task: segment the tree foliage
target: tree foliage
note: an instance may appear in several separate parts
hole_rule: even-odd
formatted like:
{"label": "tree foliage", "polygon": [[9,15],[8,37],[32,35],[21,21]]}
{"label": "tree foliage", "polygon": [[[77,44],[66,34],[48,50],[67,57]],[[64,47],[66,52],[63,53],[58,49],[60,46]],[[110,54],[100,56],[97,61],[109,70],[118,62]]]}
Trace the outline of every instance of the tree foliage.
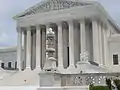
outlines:
{"label": "tree foliage", "polygon": [[114,82],[114,83],[116,86],[118,90],[120,90],[120,80],[119,79],[115,79]]}
{"label": "tree foliage", "polygon": [[106,78],[106,83],[109,89],[110,90],[112,90],[112,87],[111,80]]}

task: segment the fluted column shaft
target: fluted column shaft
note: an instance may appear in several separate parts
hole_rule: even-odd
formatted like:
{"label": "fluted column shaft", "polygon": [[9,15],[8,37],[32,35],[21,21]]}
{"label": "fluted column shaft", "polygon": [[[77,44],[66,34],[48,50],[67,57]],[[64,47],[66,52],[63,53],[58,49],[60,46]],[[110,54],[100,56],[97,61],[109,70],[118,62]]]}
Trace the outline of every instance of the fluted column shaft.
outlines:
{"label": "fluted column shaft", "polygon": [[99,63],[99,48],[98,45],[99,47],[99,43],[98,39],[99,41],[98,36],[98,24],[96,20],[93,20],[92,23],[92,28],[93,42],[93,60],[97,63]]}
{"label": "fluted column shaft", "polygon": [[57,24],[58,26],[58,67],[62,67],[63,69],[63,35],[62,22]]}
{"label": "fluted column shaft", "polygon": [[42,49],[41,47],[42,51],[41,54],[42,52],[41,56],[42,54],[42,60],[41,58],[42,62],[42,69],[43,69],[46,59],[46,30],[44,29],[41,30],[42,34],[42,38],[41,36],[42,40],[41,38],[42,42],[41,40],[42,44],[41,43],[42,47]]}
{"label": "fluted column shaft", "polygon": [[107,60],[109,60],[109,56],[108,52],[109,52],[108,46],[107,35],[107,26],[106,28],[103,24],[102,32],[103,36],[103,46],[104,50],[103,48],[104,52],[103,50],[104,54],[104,60],[103,64],[106,65],[106,66],[112,64]]}
{"label": "fluted column shaft", "polygon": [[26,54],[26,69],[30,69],[31,67],[31,28],[29,26],[27,29],[27,41]]}
{"label": "fluted column shaft", "polygon": [[40,65],[41,67],[41,53],[42,55],[41,50],[41,30],[40,26],[36,26],[36,69],[42,70],[41,69]]}
{"label": "fluted column shaft", "polygon": [[85,24],[85,20],[81,20],[80,23],[80,40],[81,50],[80,48],[81,52],[82,54],[85,50],[86,52],[86,37]]}
{"label": "fluted column shaft", "polygon": [[17,32],[18,30],[17,35],[18,33],[17,40],[17,67],[21,72],[21,68],[22,56],[22,32],[21,28],[16,28],[18,29]]}
{"label": "fluted column shaft", "polygon": [[69,67],[73,66],[74,68],[74,26],[73,21],[69,21],[68,23],[69,27],[69,55],[70,59],[69,57],[70,63]]}
{"label": "fluted column shaft", "polygon": [[99,49],[100,61],[99,60],[100,63],[98,64],[103,65],[103,58],[104,60],[103,55],[102,51],[103,53],[102,45],[103,47],[102,42],[102,32],[101,23],[99,23],[99,30],[98,28],[99,32]]}
{"label": "fluted column shaft", "polygon": [[31,68],[34,69],[35,69],[36,64],[35,66],[36,62],[36,31],[34,29],[32,32],[32,39],[31,42],[32,40],[31,44],[33,46],[31,46],[32,48],[31,52],[32,56],[31,60],[32,58],[31,62],[32,60],[31,64]]}
{"label": "fluted column shaft", "polygon": [[25,70],[26,64],[26,49],[27,45],[26,47],[27,43],[27,34],[25,30],[24,33],[24,66],[23,64]]}

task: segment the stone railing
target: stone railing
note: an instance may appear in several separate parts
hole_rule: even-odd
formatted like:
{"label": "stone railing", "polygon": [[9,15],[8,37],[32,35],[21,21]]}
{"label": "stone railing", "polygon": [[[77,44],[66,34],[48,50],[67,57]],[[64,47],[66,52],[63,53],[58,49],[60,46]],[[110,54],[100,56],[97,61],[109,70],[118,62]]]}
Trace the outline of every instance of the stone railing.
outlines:
{"label": "stone railing", "polygon": [[40,86],[87,86],[91,84],[98,85],[106,85],[106,78],[114,79],[116,78],[120,78],[120,73],[93,73],[89,74],[91,73],[87,74],[67,74],[51,73],[41,73],[40,76]]}
{"label": "stone railing", "polygon": [[67,75],[69,74],[63,75],[62,74],[61,81],[61,85],[64,86],[83,86],[92,84],[97,85],[106,85],[106,78],[115,79],[116,78],[120,78],[120,73],[93,73],[89,74],[75,74]]}

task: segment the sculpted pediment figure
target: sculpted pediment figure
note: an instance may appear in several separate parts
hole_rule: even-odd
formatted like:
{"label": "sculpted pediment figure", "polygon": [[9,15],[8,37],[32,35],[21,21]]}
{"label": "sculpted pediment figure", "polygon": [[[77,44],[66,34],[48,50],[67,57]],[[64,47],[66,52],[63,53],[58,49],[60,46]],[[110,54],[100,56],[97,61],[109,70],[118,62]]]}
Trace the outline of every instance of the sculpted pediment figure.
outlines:
{"label": "sculpted pediment figure", "polygon": [[47,12],[55,10],[66,9],[72,7],[79,6],[83,6],[88,5],[91,3],[89,2],[90,3],[86,2],[82,2],[78,0],[42,0],[41,2],[34,6],[28,9],[24,12],[16,16],[17,18],[22,17],[29,15],[33,15],[34,14]]}

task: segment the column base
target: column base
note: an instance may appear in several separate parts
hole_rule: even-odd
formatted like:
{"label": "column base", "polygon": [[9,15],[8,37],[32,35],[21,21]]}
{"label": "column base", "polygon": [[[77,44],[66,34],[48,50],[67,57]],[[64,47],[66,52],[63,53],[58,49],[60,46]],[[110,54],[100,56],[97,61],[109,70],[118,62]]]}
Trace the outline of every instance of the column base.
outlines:
{"label": "column base", "polygon": [[39,73],[40,71],[41,73],[41,67],[36,67],[34,70],[34,71]]}
{"label": "column base", "polygon": [[31,68],[32,67],[26,67],[24,71],[32,71]]}
{"label": "column base", "polygon": [[57,68],[60,74],[61,72],[62,74],[66,73],[66,71],[63,66],[58,66]]}
{"label": "column base", "polygon": [[99,64],[99,67],[104,67],[104,65],[103,64]]}
{"label": "column base", "polygon": [[75,68],[75,65],[71,65],[66,69],[66,73],[71,74],[77,74],[77,68]]}
{"label": "column base", "polygon": [[22,72],[22,69],[20,68],[21,69],[17,68],[18,71],[21,72]]}

